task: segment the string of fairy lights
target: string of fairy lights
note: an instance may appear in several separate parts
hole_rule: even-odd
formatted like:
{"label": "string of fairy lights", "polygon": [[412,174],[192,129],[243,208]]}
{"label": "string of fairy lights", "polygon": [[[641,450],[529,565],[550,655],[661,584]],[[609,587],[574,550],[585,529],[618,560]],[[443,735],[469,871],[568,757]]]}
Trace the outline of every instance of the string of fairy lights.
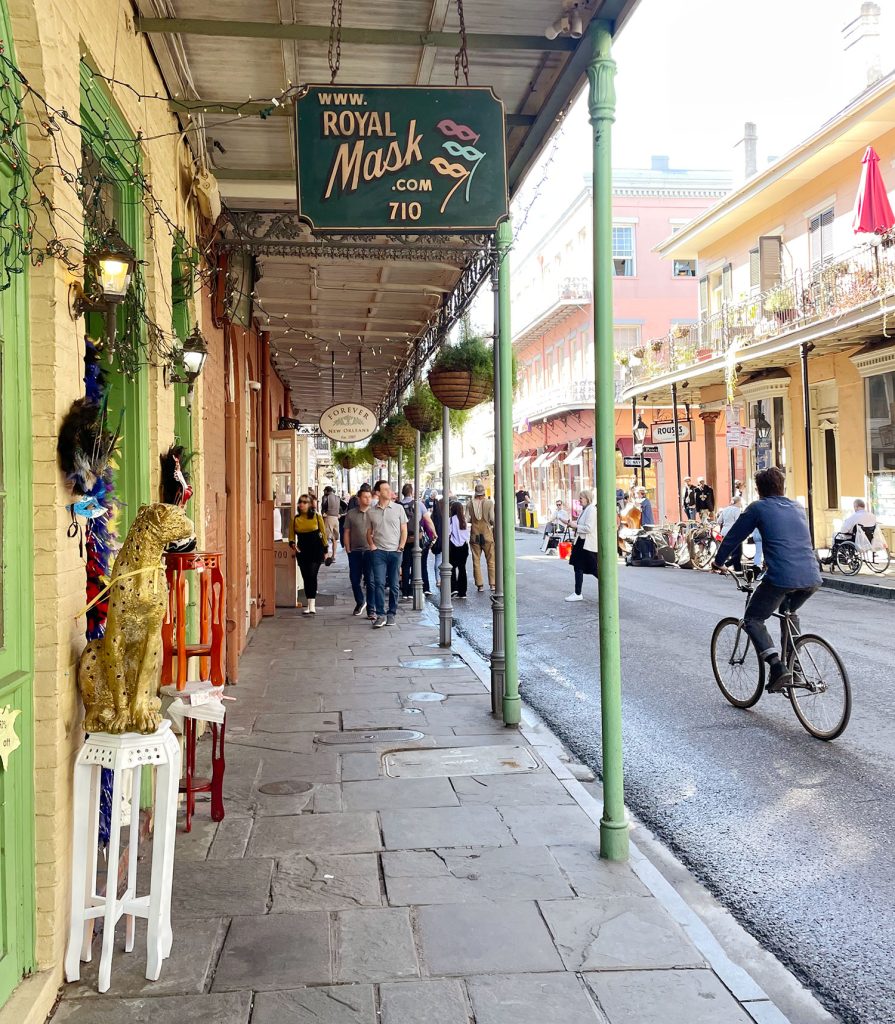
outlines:
{"label": "string of fairy lights", "polygon": [[[116,89],[125,90],[140,103],[172,105],[168,95],[144,92],[118,77],[101,74],[82,60],[86,83],[78,116],[48,101],[31,83],[6,52],[0,40],[0,159],[10,183],[0,196],[0,292],[29,266],[39,267],[48,260],[60,261],[74,277],[84,279],[90,256],[109,224],[104,208],[112,191],[120,208],[142,207],[149,242],[158,243],[158,231],[166,232],[190,286],[211,282],[218,269],[212,256],[213,239],[203,246],[192,244],[155,193],[141,158],[147,143],[195,134],[198,149],[204,145],[204,114],[227,116],[215,126],[266,119],[301,93],[304,87],[290,83],[275,96],[259,101],[250,96],[240,103],[204,105],[174,96],[186,125],[150,135],[139,129],[130,137],[117,137],[101,103],[93,103],[93,91],[100,82],[106,94]],[[277,360],[292,359],[294,369],[303,361],[296,355],[293,341],[314,342],[322,351],[307,357],[320,378],[332,370],[335,356],[353,361],[350,366],[337,368],[340,381],[353,372],[363,387],[363,376],[384,372],[390,383],[432,321],[431,314],[413,335],[387,337],[385,343],[371,343],[358,334],[335,332],[335,336],[322,337],[287,315],[268,311],[255,291],[251,296],[261,327],[275,327],[281,332],[274,342]],[[169,326],[160,325],[148,312],[145,261],[138,261],[123,309],[115,350],[120,370],[132,378],[147,363],[173,363],[181,342],[173,330],[174,310],[167,293],[161,295]],[[523,211],[516,211],[516,234],[520,234],[546,185],[564,128],[560,126]],[[402,341],[402,355],[392,352],[392,365],[372,370],[373,361]],[[163,245],[152,244],[156,274],[162,276]],[[26,133],[42,144],[24,146]],[[45,155],[40,160],[31,153],[35,148]]]}

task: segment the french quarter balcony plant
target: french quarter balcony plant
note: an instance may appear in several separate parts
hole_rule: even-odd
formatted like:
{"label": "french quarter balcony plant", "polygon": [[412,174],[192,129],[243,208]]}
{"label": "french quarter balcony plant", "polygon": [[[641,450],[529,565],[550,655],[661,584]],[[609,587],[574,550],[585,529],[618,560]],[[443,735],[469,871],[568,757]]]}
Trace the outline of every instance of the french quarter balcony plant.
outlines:
{"label": "french quarter balcony plant", "polygon": [[442,348],[435,360],[428,375],[428,381],[435,398],[450,409],[467,410],[493,398],[493,358],[491,349],[482,338],[472,334],[467,334],[456,344]]}
{"label": "french quarter balcony plant", "polygon": [[440,429],[442,417],[442,405],[435,397],[428,383],[420,381],[415,384],[411,396],[403,407],[404,415],[411,426],[423,433],[430,433]]}
{"label": "french quarter balcony plant", "polygon": [[415,429],[408,421],[404,413],[395,413],[388,420],[385,427],[385,432],[388,439],[402,448],[412,448],[415,443]]}

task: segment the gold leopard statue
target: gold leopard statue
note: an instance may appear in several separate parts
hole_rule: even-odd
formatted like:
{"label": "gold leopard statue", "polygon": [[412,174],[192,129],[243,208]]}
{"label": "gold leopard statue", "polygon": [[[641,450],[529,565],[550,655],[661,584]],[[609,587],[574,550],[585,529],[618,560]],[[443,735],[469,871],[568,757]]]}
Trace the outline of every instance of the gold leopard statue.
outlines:
{"label": "gold leopard statue", "polygon": [[78,684],[86,710],[84,731],[113,733],[134,732],[149,734],[155,732],[161,722],[160,701],[157,694],[161,659],[161,628],[168,604],[168,588],[162,559],[166,546],[193,536],[193,524],[180,506],[158,503],[141,507],[114,564],[110,584],[106,628],[103,638],[91,640],[82,651],[78,666]]}

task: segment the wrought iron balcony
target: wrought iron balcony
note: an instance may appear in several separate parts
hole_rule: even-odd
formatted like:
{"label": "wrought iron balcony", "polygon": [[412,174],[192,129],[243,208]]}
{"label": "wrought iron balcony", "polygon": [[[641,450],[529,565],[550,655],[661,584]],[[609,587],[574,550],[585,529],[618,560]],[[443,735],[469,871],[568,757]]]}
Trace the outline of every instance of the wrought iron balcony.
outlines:
{"label": "wrought iron balcony", "polygon": [[593,407],[595,400],[595,385],[593,381],[584,380],[571,382],[546,389],[522,398],[515,399],[513,405],[513,416],[515,421],[539,421],[572,409]]}
{"label": "wrought iron balcony", "polygon": [[789,279],[769,290],[738,302],[726,304],[717,312],[692,324],[675,326],[670,332],[618,357],[624,375],[626,388],[665,374],[688,369],[729,353],[732,348],[747,357],[749,347],[829,320],[831,329],[845,316],[868,303],[895,297],[895,238],[886,237],[878,245],[864,245],[807,272],[799,270]]}
{"label": "wrought iron balcony", "polygon": [[592,296],[590,279],[586,277],[565,277],[557,284],[555,290],[548,291],[536,289],[524,294],[515,300],[513,308],[513,320],[524,325],[513,337],[513,346],[525,343],[538,337],[559,324],[580,307],[589,304]]}

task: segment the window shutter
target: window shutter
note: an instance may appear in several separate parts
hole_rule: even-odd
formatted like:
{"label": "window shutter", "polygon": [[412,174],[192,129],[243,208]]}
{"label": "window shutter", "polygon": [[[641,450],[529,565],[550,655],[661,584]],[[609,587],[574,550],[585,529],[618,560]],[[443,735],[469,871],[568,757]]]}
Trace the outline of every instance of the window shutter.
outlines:
{"label": "window shutter", "polygon": [[780,236],[761,236],[759,240],[759,285],[761,293],[767,291],[782,283],[782,240]]}
{"label": "window shutter", "polygon": [[699,312],[700,318],[706,318],[708,310],[708,277],[705,276],[699,279]]}
{"label": "window shutter", "polygon": [[749,252],[750,288],[757,291],[760,287],[760,266],[759,249],[755,248]]}
{"label": "window shutter", "polygon": [[730,302],[732,295],[732,265],[729,262],[722,267],[722,300],[726,303]]}
{"label": "window shutter", "polygon": [[822,214],[820,218],[820,253],[822,262],[826,262],[831,259],[833,252],[833,210],[831,209]]}

